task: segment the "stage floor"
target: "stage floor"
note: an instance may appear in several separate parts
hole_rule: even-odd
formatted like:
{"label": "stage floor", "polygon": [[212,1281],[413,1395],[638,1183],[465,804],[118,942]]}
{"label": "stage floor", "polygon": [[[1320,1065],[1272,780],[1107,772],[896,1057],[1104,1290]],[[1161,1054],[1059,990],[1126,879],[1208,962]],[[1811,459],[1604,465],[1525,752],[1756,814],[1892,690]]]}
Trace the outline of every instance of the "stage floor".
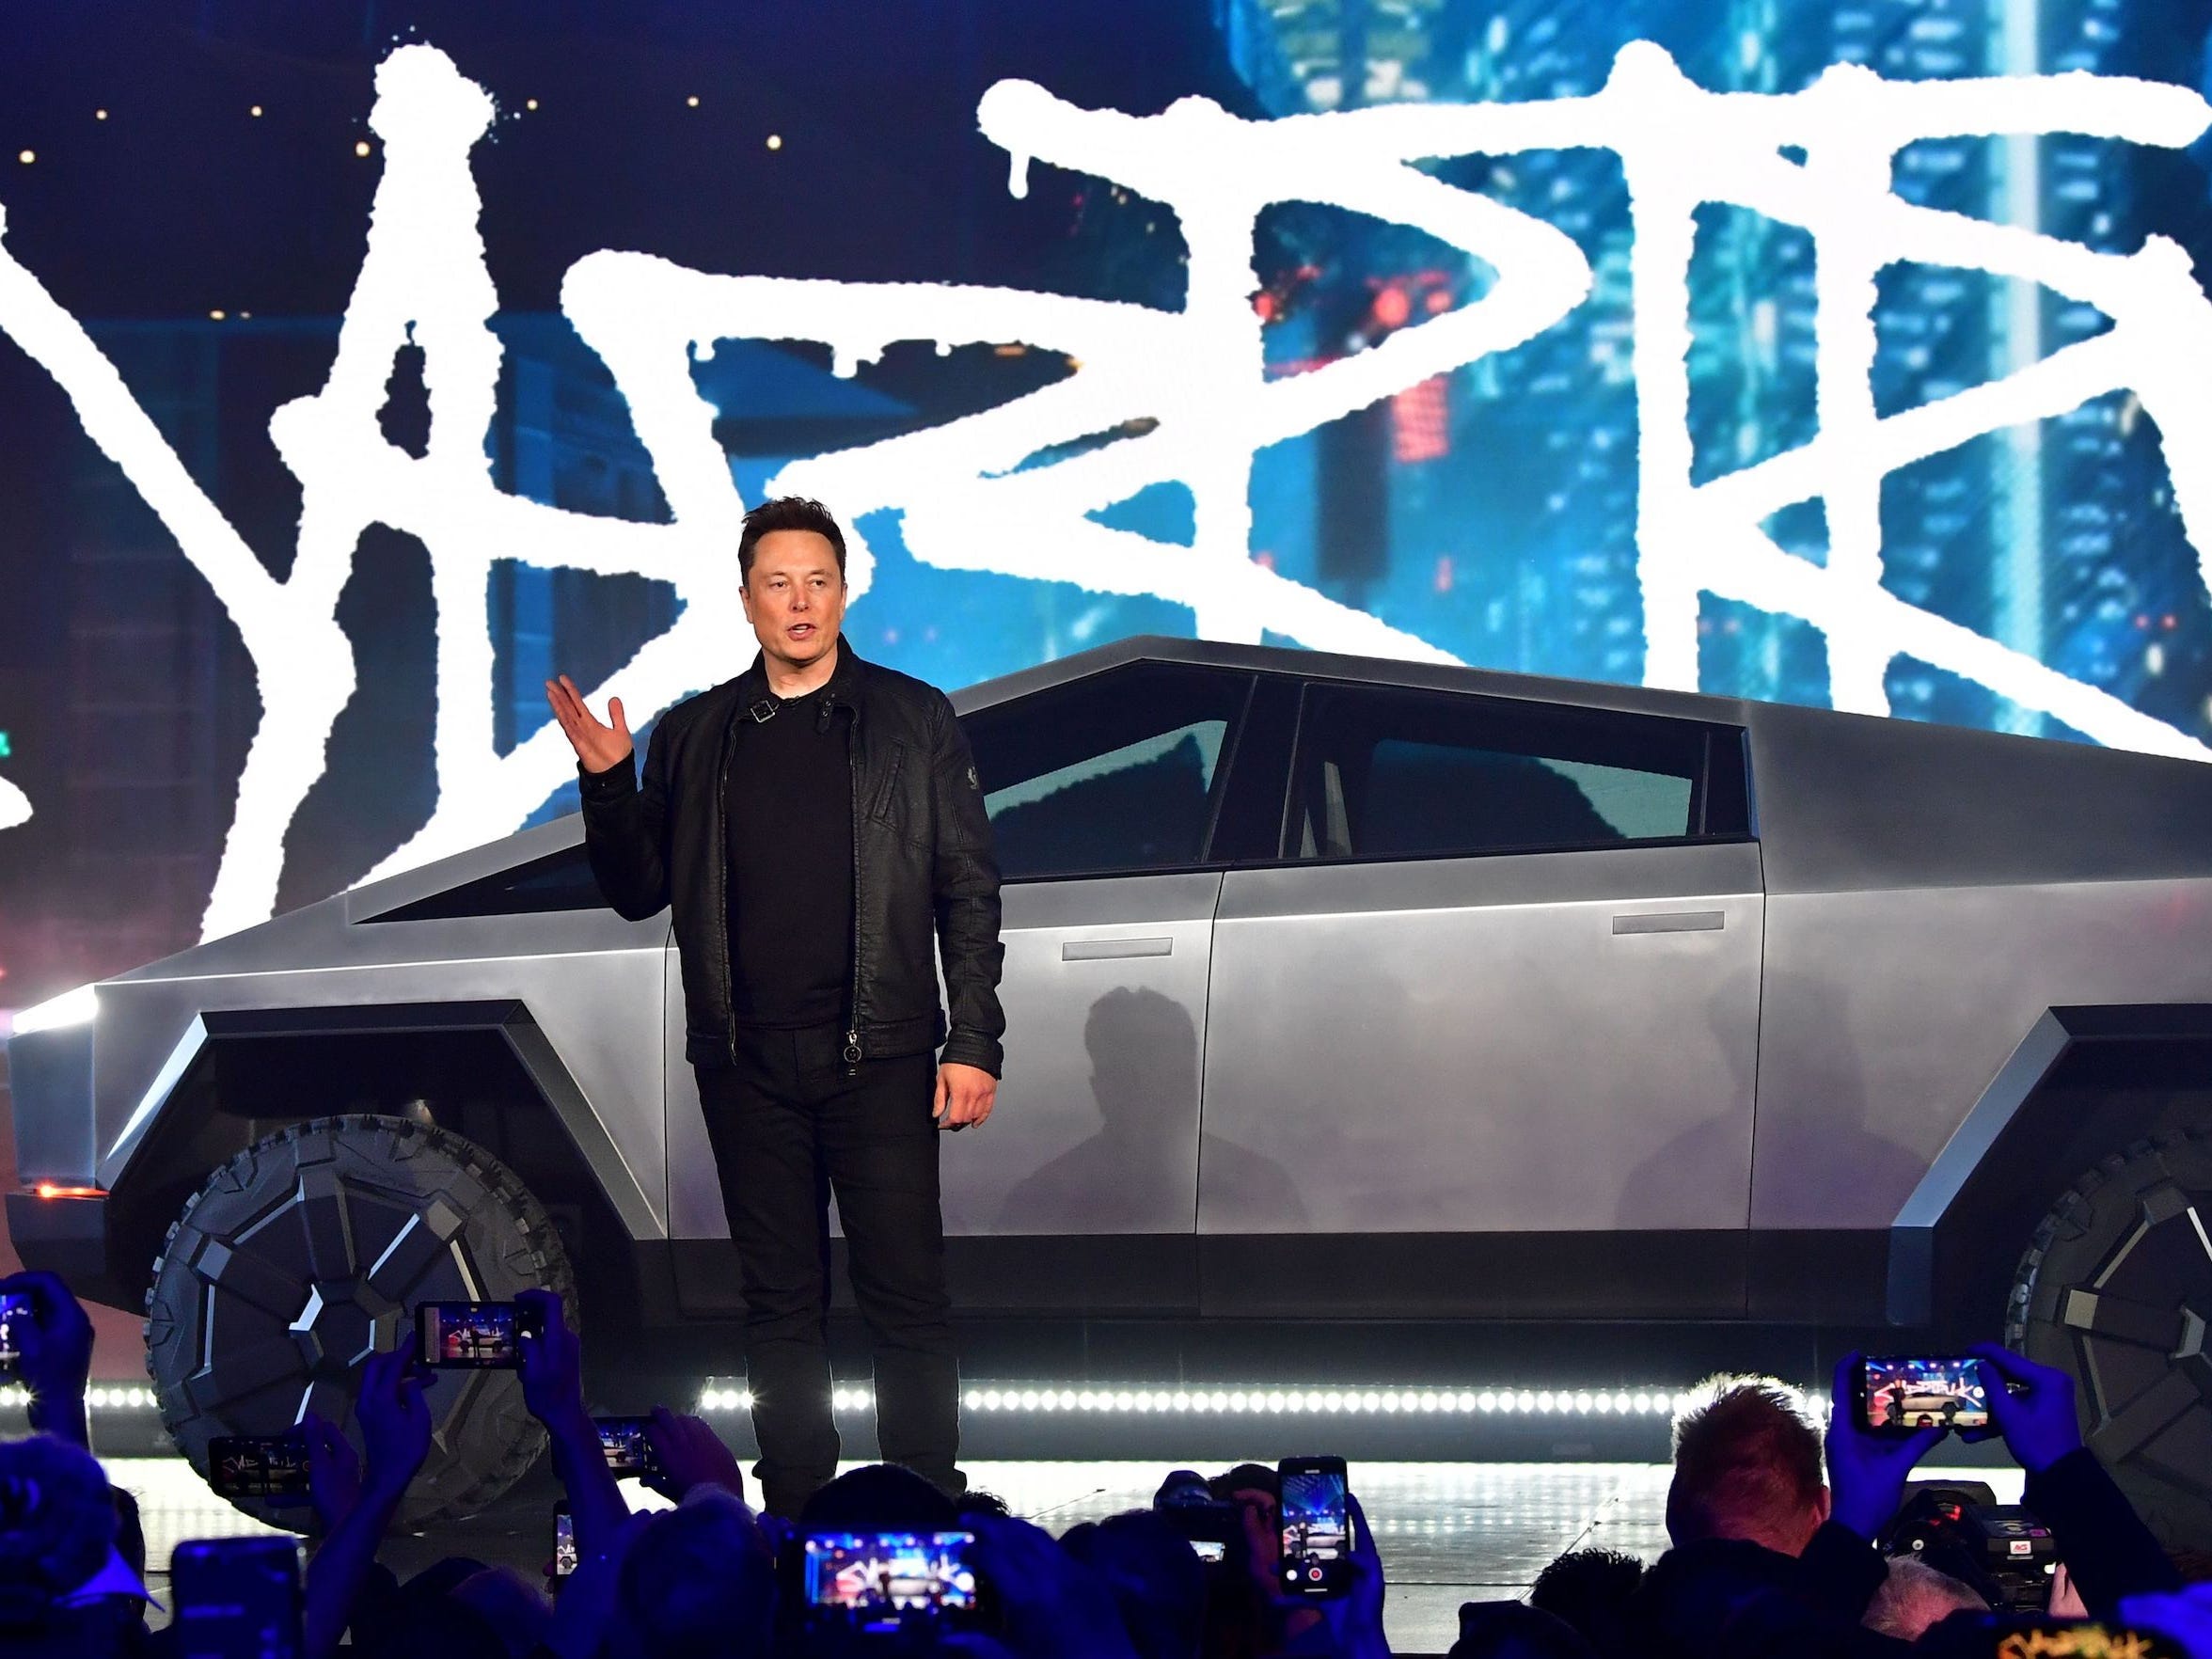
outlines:
{"label": "stage floor", "polygon": [[[1604,1547],[1652,1559],[1667,1546],[1662,1518],[1669,1468],[1654,1463],[1361,1462],[1351,1468],[1352,1484],[1374,1527],[1387,1579],[1386,1629],[1394,1651],[1400,1654],[1442,1654],[1457,1636],[1457,1608],[1465,1601],[1522,1596],[1545,1563],[1571,1548]],[[966,1464],[972,1483],[1001,1493],[1016,1511],[1056,1532],[1080,1522],[1146,1505],[1175,1460],[1137,1462],[973,1462]],[[403,1574],[447,1555],[461,1554],[536,1573],[548,1556],[547,1515],[555,1492],[543,1468],[491,1513],[433,1534],[390,1540],[385,1557]],[[151,1561],[164,1564],[180,1540],[262,1530],[257,1524],[215,1498],[180,1458],[107,1459],[111,1477],[139,1497]],[[1954,1477],[1987,1481],[2002,1502],[2017,1502],[2021,1477],[2016,1468],[1929,1469],[1920,1477]],[[661,1501],[631,1487],[638,1507]],[[1192,1464],[1211,1473],[1221,1462],[1211,1460]],[[152,1588],[163,1595],[167,1575],[158,1573]]]}

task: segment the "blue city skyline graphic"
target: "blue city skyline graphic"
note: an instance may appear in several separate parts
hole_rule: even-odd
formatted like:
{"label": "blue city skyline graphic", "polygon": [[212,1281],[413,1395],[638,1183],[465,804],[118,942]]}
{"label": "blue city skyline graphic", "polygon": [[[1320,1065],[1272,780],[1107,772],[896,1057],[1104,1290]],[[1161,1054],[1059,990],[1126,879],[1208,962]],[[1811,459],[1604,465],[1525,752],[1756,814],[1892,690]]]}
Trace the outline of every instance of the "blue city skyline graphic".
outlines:
{"label": "blue city skyline graphic", "polygon": [[[668,397],[704,406],[732,504],[811,479],[866,551],[847,632],[861,654],[953,687],[1137,633],[1236,633],[1275,642],[1456,659],[1485,668],[1837,706],[1840,672],[1867,687],[1867,648],[1840,669],[1835,627],[1691,585],[1695,639],[1658,672],[1640,397],[1635,158],[1595,137],[1421,162],[1408,172],[1551,229],[1587,268],[1587,292],[1512,338],[1398,384],[1380,368],[1514,290],[1515,265],[1393,216],[1267,188],[1250,233],[1251,309],[1270,390],[1338,374],[1381,391],[1250,449],[1239,529],[1256,587],[1098,577],[1081,550],[996,553],[998,501],[1042,501],[1054,475],[1130,473],[1136,486],[1079,514],[1089,525],[1204,564],[1218,549],[1224,498],[1133,454],[1172,438],[1175,410],[1133,410],[1082,433],[1038,422],[1035,446],[980,465],[977,484],[933,502],[839,498],[837,485],[917,436],[1079,387],[1099,360],[1024,327],[878,326],[858,354],[819,333],[703,336]],[[1874,664],[1880,703],[1892,716],[2192,752],[2212,735],[2212,624],[2173,444],[2141,388],[2122,384],[1888,469],[1876,505],[1880,590],[2148,719],[2095,730],[1903,648]],[[2201,82],[2204,41],[2160,8],[2109,0],[1999,5],[1872,0],[1831,8],[1760,0],[1436,6],[1367,36],[1356,70],[1314,55],[1276,6],[1213,0],[1209,26],[1259,125],[1452,109],[1597,103],[1618,76],[1660,77],[1660,56],[1702,92],[1786,99],[1853,65],[1902,86],[2030,74]],[[436,535],[368,514],[350,569],[394,573],[386,600],[351,586],[328,614],[357,662],[319,766],[278,792],[242,847],[236,735],[268,725],[234,645],[209,645],[198,715],[148,716],[201,732],[192,801],[162,855],[118,845],[118,860],[191,854],[162,893],[160,929],[221,932],[359,879],[574,810],[573,788],[544,773],[524,802],[440,816],[467,759],[437,725],[456,689],[431,662],[430,702],[365,741],[358,689],[419,671],[446,649]],[[1814,445],[1823,432],[1821,238],[1739,204],[1698,204],[1684,277],[1687,483],[1698,488]],[[104,316],[76,318],[189,477],[266,567],[268,540],[292,540],[301,489],[266,485],[272,412],[327,373],[347,320],[337,314]],[[617,365],[580,331],[575,308],[507,308],[486,279],[482,327],[497,348],[481,441],[492,490],[572,518],[680,529],[687,511]],[[1896,152],[1888,187],[1901,202],[2125,259],[2162,235],[2193,251],[2206,199],[2204,140],[1988,130],[1915,138]],[[642,560],[536,561],[501,547],[482,557],[482,758],[504,763],[545,731],[541,682],[556,671],[600,687],[702,604]],[[2018,276],[1900,257],[1872,271],[1871,413],[1879,421],[1957,397],[2127,330],[2098,306]],[[1025,288],[1098,307],[1173,313],[1194,302],[1204,238],[1155,195],[1039,150],[1037,191],[1065,195],[1066,231]],[[47,525],[175,570],[178,547],[107,450],[75,437]],[[64,833],[83,800],[55,719],[0,708],[21,759],[1,774],[28,809],[0,837]],[[419,460],[441,407],[436,326],[400,316],[373,414],[386,445]],[[1818,495],[1781,505],[1758,527],[1782,554],[1818,572],[1860,531]],[[1110,130],[1044,84],[1027,104],[993,87],[975,118],[1006,130],[1066,131],[1072,156]],[[750,660],[752,641],[726,624],[690,656],[654,707]],[[78,582],[55,621],[83,634],[123,599]],[[922,285],[889,245],[872,285]],[[504,226],[487,184],[483,238],[496,274]],[[446,746],[444,781],[395,749]],[[1245,599],[1297,589],[1279,626]],[[498,68],[454,53],[456,87]],[[619,276],[592,255],[571,276]],[[522,116],[500,97],[491,135]],[[33,280],[38,255],[7,243]]]}

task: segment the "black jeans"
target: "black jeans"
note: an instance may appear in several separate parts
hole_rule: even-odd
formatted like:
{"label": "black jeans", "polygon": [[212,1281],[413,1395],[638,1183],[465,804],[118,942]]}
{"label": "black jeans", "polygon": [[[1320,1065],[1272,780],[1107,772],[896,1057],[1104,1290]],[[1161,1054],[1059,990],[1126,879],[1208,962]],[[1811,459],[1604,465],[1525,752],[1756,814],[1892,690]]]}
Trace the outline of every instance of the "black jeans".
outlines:
{"label": "black jeans", "polygon": [[746,1356],[765,1507],[787,1517],[834,1474],[841,1445],[833,1421],[826,1326],[830,1287],[829,1198],[833,1190],[847,1247],[853,1291],[872,1337],[879,1446],[884,1460],[908,1465],[950,1493],[965,1489],[956,1468],[958,1382],[946,1286],[936,1126],[931,1114],[936,1064],[930,1052],[845,1064],[840,1029],[740,1031],[735,1066],[698,1068],[700,1091],[747,1302]]}

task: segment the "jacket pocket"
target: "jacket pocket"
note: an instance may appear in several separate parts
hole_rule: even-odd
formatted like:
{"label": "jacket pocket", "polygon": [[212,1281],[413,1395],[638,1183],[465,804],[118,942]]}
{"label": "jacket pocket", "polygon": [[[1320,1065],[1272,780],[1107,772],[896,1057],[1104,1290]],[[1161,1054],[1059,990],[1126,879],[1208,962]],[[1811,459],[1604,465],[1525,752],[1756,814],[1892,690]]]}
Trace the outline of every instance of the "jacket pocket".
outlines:
{"label": "jacket pocket", "polygon": [[894,741],[889,746],[880,778],[870,788],[864,815],[875,821],[904,831],[910,816],[903,798],[902,784],[906,767],[908,747],[904,742]]}

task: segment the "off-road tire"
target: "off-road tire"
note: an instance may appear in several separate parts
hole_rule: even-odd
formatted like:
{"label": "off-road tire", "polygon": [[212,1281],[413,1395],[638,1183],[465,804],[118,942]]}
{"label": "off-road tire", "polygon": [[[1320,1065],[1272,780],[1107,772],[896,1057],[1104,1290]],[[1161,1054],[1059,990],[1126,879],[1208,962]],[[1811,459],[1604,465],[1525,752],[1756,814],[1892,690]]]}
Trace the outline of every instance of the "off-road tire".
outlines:
{"label": "off-road tire", "polygon": [[2036,1228],[2015,1276],[2008,1314],[2006,1344],[2040,1363],[2062,1367],[2075,1377],[2084,1438],[2169,1547],[2212,1549],[2212,1126],[2138,1142],[2107,1157],[2072,1185]]}
{"label": "off-road tire", "polygon": [[[471,1142],[428,1123],[356,1114],[305,1122],[259,1142],[215,1170],[170,1228],[146,1300],[148,1365],[166,1429],[198,1473],[209,1476],[209,1443],[214,1436],[283,1434],[309,1409],[345,1429],[359,1446],[352,1408],[367,1352],[416,1342],[413,1306],[429,1300],[509,1300],[525,1288],[545,1287],[567,1299],[571,1325],[577,1323],[572,1265],[545,1213],[511,1171]],[[515,1371],[443,1371],[425,1396],[435,1419],[433,1448],[397,1519],[403,1528],[463,1517],[487,1507],[529,1470],[545,1446],[543,1429],[526,1411]],[[312,1529],[311,1510],[245,1498],[237,1507],[278,1526]]]}

